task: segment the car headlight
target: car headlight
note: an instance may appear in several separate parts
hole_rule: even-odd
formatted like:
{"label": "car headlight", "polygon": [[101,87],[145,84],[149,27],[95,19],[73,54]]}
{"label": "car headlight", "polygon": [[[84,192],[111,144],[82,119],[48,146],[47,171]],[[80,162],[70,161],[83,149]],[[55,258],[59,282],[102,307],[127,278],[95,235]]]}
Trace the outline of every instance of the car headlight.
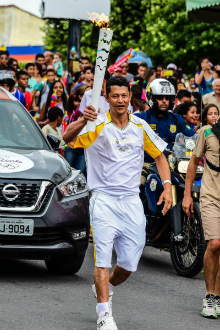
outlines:
{"label": "car headlight", "polygon": [[189,166],[189,161],[187,160],[183,160],[178,163],[178,168],[177,168],[179,173],[185,173],[187,172],[188,164]]}
{"label": "car headlight", "polygon": [[85,176],[79,171],[75,171],[73,170],[71,175],[68,179],[58,186],[58,188],[61,192],[64,197],[68,197],[76,195],[87,191],[87,188]]}

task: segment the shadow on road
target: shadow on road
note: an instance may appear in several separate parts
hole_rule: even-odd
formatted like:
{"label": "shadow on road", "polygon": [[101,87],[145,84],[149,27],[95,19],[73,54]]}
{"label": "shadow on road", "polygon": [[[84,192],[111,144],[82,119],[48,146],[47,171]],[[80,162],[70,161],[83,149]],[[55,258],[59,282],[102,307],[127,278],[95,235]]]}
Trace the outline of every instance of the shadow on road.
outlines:
{"label": "shadow on road", "polygon": [[[147,271],[149,272],[153,272],[155,274],[163,274],[171,277],[175,276],[179,277],[173,266],[170,255],[170,252],[166,251],[162,251],[158,249],[147,247],[144,251],[139,263],[139,267],[143,268]],[[190,281],[199,279],[203,281],[203,272],[202,270],[199,274],[192,278],[188,278]]]}
{"label": "shadow on road", "polygon": [[33,282],[39,281],[40,282],[44,279],[56,283],[60,283],[61,280],[63,284],[64,283],[71,283],[74,281],[78,282],[83,278],[78,275],[58,275],[49,273],[43,261],[19,260],[4,259],[0,259],[0,282],[7,279],[13,281],[13,279],[19,280],[20,279],[24,280],[25,279],[29,281],[29,282],[33,280]]}
{"label": "shadow on road", "polygon": [[170,257],[170,253],[168,252],[162,251],[152,248],[150,248],[150,253],[148,253],[149,249],[149,247],[146,247],[139,263],[139,267],[143,267],[146,269],[151,269],[155,272],[161,273],[161,269],[162,271],[168,274],[174,274],[175,272]]}

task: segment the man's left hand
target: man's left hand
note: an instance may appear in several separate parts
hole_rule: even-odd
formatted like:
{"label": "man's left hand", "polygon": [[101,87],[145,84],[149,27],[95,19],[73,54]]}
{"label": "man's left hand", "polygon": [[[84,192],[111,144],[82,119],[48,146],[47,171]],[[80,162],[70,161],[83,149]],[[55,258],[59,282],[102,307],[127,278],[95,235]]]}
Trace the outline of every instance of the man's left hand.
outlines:
{"label": "man's left hand", "polygon": [[171,208],[173,200],[172,199],[172,190],[170,187],[169,189],[165,189],[162,193],[157,204],[157,205],[161,205],[163,201],[165,202],[162,212],[163,215],[165,215],[170,208]]}

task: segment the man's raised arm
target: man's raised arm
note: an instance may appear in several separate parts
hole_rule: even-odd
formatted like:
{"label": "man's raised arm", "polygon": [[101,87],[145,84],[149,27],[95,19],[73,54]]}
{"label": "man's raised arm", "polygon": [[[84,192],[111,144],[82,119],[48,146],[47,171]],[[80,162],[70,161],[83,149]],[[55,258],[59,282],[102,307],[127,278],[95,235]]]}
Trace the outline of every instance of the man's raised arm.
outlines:
{"label": "man's raised arm", "polygon": [[67,143],[74,141],[79,134],[86,125],[88,120],[93,121],[94,121],[97,119],[97,115],[98,115],[95,111],[94,107],[92,106],[87,106],[84,111],[83,116],[76,121],[68,125],[68,126],[63,136],[64,141]]}

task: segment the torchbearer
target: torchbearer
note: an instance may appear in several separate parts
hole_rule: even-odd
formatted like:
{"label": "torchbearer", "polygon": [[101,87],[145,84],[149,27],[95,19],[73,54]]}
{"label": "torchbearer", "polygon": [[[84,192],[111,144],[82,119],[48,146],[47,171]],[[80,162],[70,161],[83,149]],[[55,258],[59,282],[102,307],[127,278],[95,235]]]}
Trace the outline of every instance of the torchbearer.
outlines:
{"label": "torchbearer", "polygon": [[[157,136],[145,121],[128,112],[128,106],[131,98],[130,85],[124,77],[112,77],[106,84],[106,99],[109,104],[110,109],[106,114],[97,113],[93,106],[87,106],[84,110],[83,116],[75,122],[69,124],[63,138],[65,142],[73,141],[73,148],[85,148],[87,171],[87,185],[91,194],[90,201],[90,222],[93,239],[95,265],[94,278],[95,282],[92,286],[92,291],[97,300],[96,311],[98,315],[97,330],[113,330],[117,328],[112,312],[112,299],[115,288],[125,282],[130,275],[137,270],[138,263],[145,245],[146,220],[139,194],[139,188],[144,156],[144,150],[155,160],[164,188],[159,200],[158,205],[164,201],[163,215],[170,209],[172,202],[172,193],[170,171],[167,160],[163,153],[167,144]],[[113,245],[117,255],[117,263],[110,275]],[[88,131],[86,126],[89,121],[96,121],[95,132]],[[132,326],[135,326],[135,316],[133,316]]]}
{"label": "torchbearer", "polygon": [[[98,111],[98,108],[101,91],[108,60],[112,39],[113,34],[113,30],[109,30],[109,18],[103,14],[99,15],[95,13],[88,13],[91,21],[98,25],[101,29],[100,28],[98,47],[96,61],[94,81],[93,85],[93,89],[91,105]],[[87,124],[87,131],[95,132],[96,121],[89,121]]]}

